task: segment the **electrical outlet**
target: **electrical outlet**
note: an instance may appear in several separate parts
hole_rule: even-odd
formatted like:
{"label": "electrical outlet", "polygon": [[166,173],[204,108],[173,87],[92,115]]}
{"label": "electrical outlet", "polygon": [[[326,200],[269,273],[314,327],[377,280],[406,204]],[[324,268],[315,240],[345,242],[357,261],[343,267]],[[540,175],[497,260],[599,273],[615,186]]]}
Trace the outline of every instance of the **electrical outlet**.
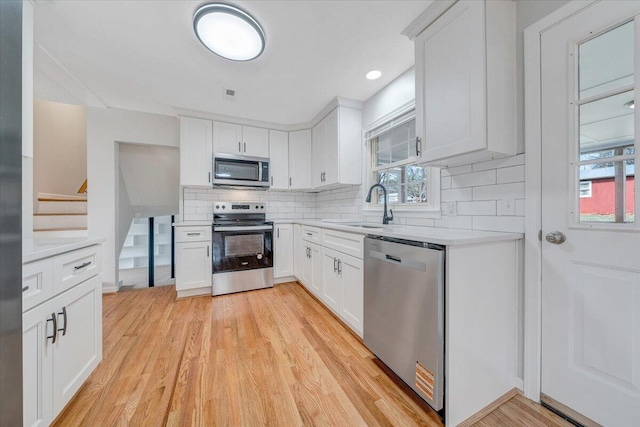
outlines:
{"label": "electrical outlet", "polygon": [[443,205],[443,214],[446,216],[455,216],[457,215],[456,208],[456,202],[444,202]]}
{"label": "electrical outlet", "polygon": [[514,198],[509,198],[507,199],[503,199],[499,201],[498,200],[497,214],[501,216],[514,216],[516,213],[516,203]]}

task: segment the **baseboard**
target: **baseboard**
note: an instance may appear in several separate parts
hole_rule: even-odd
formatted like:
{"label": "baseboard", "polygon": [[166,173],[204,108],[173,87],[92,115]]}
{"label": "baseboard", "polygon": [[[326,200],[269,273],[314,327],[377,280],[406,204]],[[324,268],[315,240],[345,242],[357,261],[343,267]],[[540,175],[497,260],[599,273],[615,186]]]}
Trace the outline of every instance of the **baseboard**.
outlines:
{"label": "baseboard", "polygon": [[105,286],[103,285],[102,289],[102,293],[104,294],[117,293],[118,291],[118,287],[114,286]]}
{"label": "baseboard", "polygon": [[294,276],[284,276],[286,277],[274,278],[273,281],[274,285],[277,284],[293,282],[296,282],[298,279]]}
{"label": "baseboard", "polygon": [[212,288],[210,287],[206,287],[202,288],[199,288],[180,291],[177,291],[177,299],[195,297],[208,295],[206,296],[212,296]]}
{"label": "baseboard", "polygon": [[458,427],[470,427],[492,412],[512,398],[518,394],[518,388],[514,388],[509,391],[464,421],[459,424],[458,423]]}

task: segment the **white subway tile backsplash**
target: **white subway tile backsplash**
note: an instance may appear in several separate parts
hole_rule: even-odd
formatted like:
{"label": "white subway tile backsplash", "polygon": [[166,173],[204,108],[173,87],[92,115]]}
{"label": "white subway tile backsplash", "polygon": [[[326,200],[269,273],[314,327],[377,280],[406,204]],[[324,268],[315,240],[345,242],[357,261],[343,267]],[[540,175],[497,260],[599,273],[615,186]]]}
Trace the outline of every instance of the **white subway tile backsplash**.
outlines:
{"label": "white subway tile backsplash", "polygon": [[458,201],[468,201],[473,200],[473,188],[462,188],[464,189],[459,189],[441,190],[441,202]]}
{"label": "white subway tile backsplash", "polygon": [[461,201],[457,203],[457,214],[461,216],[496,216],[496,201],[475,201],[467,202]]}
{"label": "white subway tile backsplash", "polygon": [[496,184],[496,170],[488,170],[486,171],[469,173],[451,176],[451,188],[455,189],[456,188],[472,187],[486,185]]}
{"label": "white subway tile backsplash", "polygon": [[525,164],[525,154],[519,154],[519,155],[497,159],[481,162],[475,163],[472,165],[472,169],[474,172],[493,169],[496,169]]}
{"label": "white subway tile backsplash", "polygon": [[444,176],[450,176],[472,172],[472,165],[461,165],[463,166],[459,166],[443,169],[442,168],[441,175]]}
{"label": "white subway tile backsplash", "polygon": [[525,172],[524,165],[518,165],[520,166],[515,166],[497,169],[497,184],[506,183],[524,182]]}
{"label": "white subway tile backsplash", "polygon": [[525,221],[524,217],[510,216],[477,216],[473,218],[473,230],[506,232],[523,232],[525,224],[524,221]]}
{"label": "white subway tile backsplash", "polygon": [[524,197],[525,188],[524,187],[524,181],[519,183],[501,184],[477,187],[473,187],[473,200],[498,200],[512,198],[516,199]]}

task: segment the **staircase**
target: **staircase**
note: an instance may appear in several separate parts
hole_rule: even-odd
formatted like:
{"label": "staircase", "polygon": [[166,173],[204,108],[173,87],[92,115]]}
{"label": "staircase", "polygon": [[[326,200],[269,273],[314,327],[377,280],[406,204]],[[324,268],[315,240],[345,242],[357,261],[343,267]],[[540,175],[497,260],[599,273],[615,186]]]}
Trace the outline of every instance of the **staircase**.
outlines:
{"label": "staircase", "polygon": [[39,193],[37,211],[34,215],[34,237],[39,238],[64,237],[87,237],[87,198],[82,196],[73,196],[43,193]]}

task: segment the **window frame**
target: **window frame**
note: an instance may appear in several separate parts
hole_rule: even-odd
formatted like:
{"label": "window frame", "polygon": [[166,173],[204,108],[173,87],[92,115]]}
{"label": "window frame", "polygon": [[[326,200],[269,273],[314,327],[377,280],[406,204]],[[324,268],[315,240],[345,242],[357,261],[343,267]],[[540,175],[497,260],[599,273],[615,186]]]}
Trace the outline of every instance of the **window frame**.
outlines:
{"label": "window frame", "polygon": [[[374,167],[375,154],[369,142],[371,132],[386,125],[391,125],[380,133],[391,129],[415,118],[415,101],[413,100],[395,109],[363,128],[363,168],[362,209],[363,213],[381,213],[384,206],[373,200],[368,204],[365,199],[371,185],[377,183],[375,177],[377,172],[399,166],[410,165],[422,166],[419,156],[413,156],[408,159],[388,164],[383,167]],[[396,212],[410,212],[422,217],[441,219],[440,192],[440,169],[435,167],[427,166],[428,180],[426,203],[396,203],[387,205]],[[394,120],[399,120],[395,124]]]}

